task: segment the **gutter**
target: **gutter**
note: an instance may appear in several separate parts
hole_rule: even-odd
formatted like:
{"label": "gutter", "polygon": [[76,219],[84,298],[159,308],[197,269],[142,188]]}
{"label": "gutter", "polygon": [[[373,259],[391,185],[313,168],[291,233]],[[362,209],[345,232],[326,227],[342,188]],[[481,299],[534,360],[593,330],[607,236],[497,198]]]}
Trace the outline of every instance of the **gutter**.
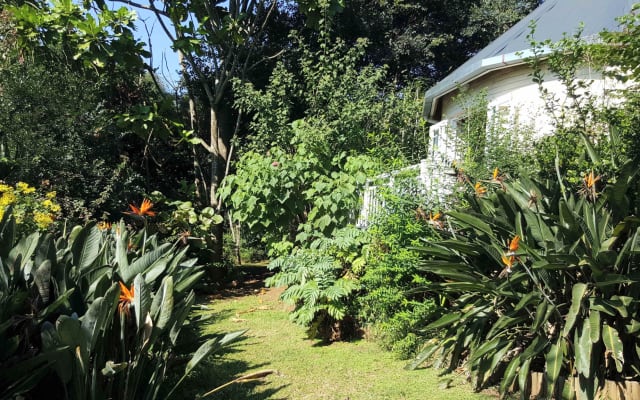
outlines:
{"label": "gutter", "polygon": [[[537,56],[531,49],[499,55],[480,60],[474,68],[467,72],[462,74],[459,78],[451,82],[447,82],[447,78],[434,86],[425,93],[425,98],[423,108],[423,116],[429,123],[434,124],[440,121],[434,118],[438,104],[442,97],[452,92],[462,86],[490,72],[516,65],[524,64],[527,59]],[[538,57],[548,55],[552,52],[550,48],[545,46],[537,54]],[[450,76],[455,75],[458,70],[461,70],[468,66],[463,64],[459,69],[453,72]]]}

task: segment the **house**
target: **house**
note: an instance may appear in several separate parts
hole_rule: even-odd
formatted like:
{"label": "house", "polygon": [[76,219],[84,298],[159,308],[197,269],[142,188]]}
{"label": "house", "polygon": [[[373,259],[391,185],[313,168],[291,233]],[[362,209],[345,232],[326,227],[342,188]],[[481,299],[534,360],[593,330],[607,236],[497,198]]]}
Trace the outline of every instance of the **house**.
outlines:
{"label": "house", "polygon": [[[596,40],[602,30],[619,31],[617,18],[631,12],[635,1],[625,0],[547,0],[536,9],[426,92],[424,102],[423,116],[431,123],[429,150],[427,157],[419,164],[409,167],[416,171],[417,180],[423,186],[423,196],[432,204],[446,205],[448,197],[454,190],[457,178],[452,165],[464,160],[459,132],[467,115],[458,97],[462,92],[467,98],[482,97],[487,115],[487,135],[492,124],[499,123],[502,131],[530,132],[533,140],[554,132],[553,117],[546,109],[538,84],[533,82],[528,58],[534,55],[529,37],[532,22],[536,23],[533,38],[537,43],[549,40],[554,43],[581,30],[581,37],[586,40]],[[373,183],[368,185],[363,194],[363,206],[358,217],[358,226],[366,227],[371,217],[385,207],[377,192],[378,188]],[[607,93],[616,83],[607,80],[596,70],[591,70],[588,65],[578,71],[578,77],[590,81],[589,91],[602,99],[608,99]],[[561,101],[565,98],[564,87],[558,79],[547,72],[543,85],[546,90]],[[385,186],[393,186],[393,174],[388,174]],[[549,53],[550,49],[544,48],[541,57]]]}
{"label": "house", "polygon": [[[619,29],[617,18],[631,12],[634,1],[626,0],[546,0],[543,4],[426,92],[424,103],[424,116],[432,125],[430,129],[430,148],[427,162],[433,170],[433,180],[441,180],[445,177],[437,178],[439,171],[457,161],[461,161],[460,146],[456,131],[465,116],[457,97],[463,91],[467,97],[482,92],[487,106],[487,122],[500,118],[501,123],[517,124],[533,133],[534,139],[553,132],[553,116],[544,108],[544,101],[537,84],[532,81],[531,69],[525,59],[534,55],[528,36],[531,32],[531,22],[535,23],[534,41],[541,42],[548,40],[555,43],[567,35],[573,35],[582,27],[582,39],[597,39],[599,33],[604,30],[614,31]],[[599,73],[586,66],[578,72],[578,77],[591,81],[590,92],[604,99],[612,83],[603,78]],[[558,99],[566,98],[563,85],[552,74],[545,74],[544,88]]]}

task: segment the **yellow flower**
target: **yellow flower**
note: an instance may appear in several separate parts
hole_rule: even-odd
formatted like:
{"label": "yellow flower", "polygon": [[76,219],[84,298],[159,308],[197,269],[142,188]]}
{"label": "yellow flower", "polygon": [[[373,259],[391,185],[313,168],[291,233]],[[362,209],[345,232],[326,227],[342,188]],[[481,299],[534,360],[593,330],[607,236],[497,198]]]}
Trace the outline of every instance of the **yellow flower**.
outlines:
{"label": "yellow flower", "polygon": [[10,186],[3,183],[1,184],[0,185],[0,192],[5,193],[3,192],[8,192],[13,191],[13,188]]}
{"label": "yellow flower", "polygon": [[44,213],[36,211],[34,213],[34,221],[38,227],[38,228],[43,229],[45,229],[49,227],[53,222],[53,216],[47,213]]}
{"label": "yellow flower", "polygon": [[27,194],[35,192],[36,189],[35,188],[28,185],[27,183],[23,182],[18,182],[16,185],[17,190],[20,192]]}
{"label": "yellow flower", "polygon": [[47,199],[42,201],[42,206],[43,206],[53,212],[56,213],[60,211],[60,206],[49,199]]}
{"label": "yellow flower", "polygon": [[8,192],[4,192],[0,198],[0,207],[5,207],[9,205],[14,204],[16,201],[16,197],[13,191],[6,191]]}
{"label": "yellow flower", "polygon": [[47,192],[45,196],[46,196],[47,199],[52,199],[56,197],[56,191],[49,191],[51,192]]}

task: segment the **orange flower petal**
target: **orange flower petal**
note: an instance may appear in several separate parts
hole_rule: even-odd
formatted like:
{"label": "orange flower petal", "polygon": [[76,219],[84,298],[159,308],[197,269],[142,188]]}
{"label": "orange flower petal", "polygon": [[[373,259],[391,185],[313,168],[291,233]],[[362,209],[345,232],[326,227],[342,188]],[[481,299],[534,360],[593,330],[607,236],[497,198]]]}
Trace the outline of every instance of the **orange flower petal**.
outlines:
{"label": "orange flower petal", "polygon": [[519,243],[520,239],[519,235],[515,235],[511,241],[510,242],[508,247],[510,252],[515,252],[517,251],[519,247]]}

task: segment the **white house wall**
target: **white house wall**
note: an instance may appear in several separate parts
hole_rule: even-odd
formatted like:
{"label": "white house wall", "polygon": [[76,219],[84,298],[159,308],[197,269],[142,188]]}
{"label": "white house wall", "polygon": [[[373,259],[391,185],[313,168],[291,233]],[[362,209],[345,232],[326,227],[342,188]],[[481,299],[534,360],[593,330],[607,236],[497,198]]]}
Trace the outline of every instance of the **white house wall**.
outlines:
{"label": "white house wall", "polygon": [[[513,118],[517,116],[517,122],[520,127],[532,130],[534,140],[554,132],[554,119],[545,108],[545,104],[537,84],[532,82],[531,69],[528,65],[520,65],[506,68],[489,73],[469,84],[466,89],[469,95],[485,90],[488,103],[489,121],[493,110],[507,111],[508,117]],[[590,93],[605,101],[609,98],[608,93],[614,87],[609,81],[602,79],[601,74],[584,67],[577,74],[578,78],[591,81]],[[454,120],[463,117],[463,111],[459,103],[455,98],[459,94],[457,90],[444,96],[442,100],[443,119]],[[559,106],[567,106],[565,87],[549,72],[545,70],[545,81],[542,86],[551,94],[560,99]]]}

